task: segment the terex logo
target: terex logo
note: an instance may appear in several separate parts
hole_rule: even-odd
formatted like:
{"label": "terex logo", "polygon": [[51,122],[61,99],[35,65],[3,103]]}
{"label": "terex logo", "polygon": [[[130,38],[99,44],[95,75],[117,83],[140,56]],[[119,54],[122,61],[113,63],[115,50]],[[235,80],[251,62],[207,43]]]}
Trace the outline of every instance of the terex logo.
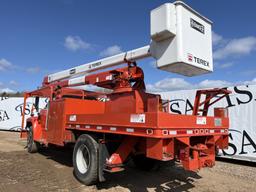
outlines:
{"label": "terex logo", "polygon": [[205,32],[204,26],[200,23],[191,18],[190,19],[190,26],[194,29],[204,34]]}
{"label": "terex logo", "polygon": [[188,54],[188,61],[192,62],[193,60],[193,55],[189,53]]}
{"label": "terex logo", "polygon": [[101,65],[101,62],[98,62],[94,63],[90,65],[89,64],[89,69],[97,67]]}
{"label": "terex logo", "polygon": [[193,62],[193,61],[198,64],[209,67],[209,62],[207,61],[192,55],[193,54],[188,53],[187,56],[189,62]]}

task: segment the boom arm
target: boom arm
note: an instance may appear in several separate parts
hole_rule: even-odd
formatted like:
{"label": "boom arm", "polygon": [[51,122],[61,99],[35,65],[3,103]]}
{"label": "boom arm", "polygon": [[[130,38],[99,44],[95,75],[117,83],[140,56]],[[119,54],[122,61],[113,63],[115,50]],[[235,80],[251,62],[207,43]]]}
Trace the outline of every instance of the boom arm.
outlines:
{"label": "boom arm", "polygon": [[[133,62],[139,59],[144,59],[142,58],[150,57],[151,55],[149,50],[150,46],[145,46],[140,48],[125,52],[114,56],[108,57],[103,59],[88,63],[69,69],[49,75],[44,79],[44,84],[48,84],[57,81],[64,79],[73,77],[78,75],[87,74],[91,72],[108,68],[114,66],[129,62]],[[84,77],[80,77],[70,80],[74,83],[77,84],[79,80],[83,81]]]}

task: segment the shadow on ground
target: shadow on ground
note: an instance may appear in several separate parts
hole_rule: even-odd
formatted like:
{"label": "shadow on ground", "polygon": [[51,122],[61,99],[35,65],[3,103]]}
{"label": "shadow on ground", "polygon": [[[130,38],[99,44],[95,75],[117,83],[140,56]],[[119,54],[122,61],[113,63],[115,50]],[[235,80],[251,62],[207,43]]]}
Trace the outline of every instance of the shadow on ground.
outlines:
{"label": "shadow on ground", "polygon": [[[133,192],[142,191],[140,192],[152,190],[157,192],[168,191],[187,191],[194,187],[193,182],[196,180],[201,178],[197,173],[193,172],[189,172],[184,170],[178,166],[170,166],[162,167],[155,171],[143,171],[136,168],[132,162],[129,162],[127,166],[125,171],[111,174],[107,173],[105,175],[107,181],[102,183],[97,184],[96,187],[99,190],[106,190],[117,187],[122,187],[127,189]],[[40,153],[48,159],[51,159],[65,166],[72,167],[72,148],[53,147],[54,146],[49,148],[41,150]]]}
{"label": "shadow on ground", "polygon": [[194,187],[193,182],[196,180],[201,178],[197,173],[184,171],[182,168],[174,166],[175,167],[163,167],[159,170],[155,171],[143,171],[139,170],[133,166],[128,166],[126,170],[123,172],[115,174],[110,174],[106,175],[107,181],[103,183],[98,184],[97,187],[99,189],[108,189],[114,187],[120,186],[128,189],[133,192],[140,191],[149,191],[149,190],[158,192],[169,191],[187,191]]}
{"label": "shadow on ground", "polygon": [[66,147],[50,146],[51,147],[41,149],[40,148],[39,153],[46,157],[47,159],[51,159],[61,164],[69,167],[73,167],[72,158],[73,149],[70,147]]}

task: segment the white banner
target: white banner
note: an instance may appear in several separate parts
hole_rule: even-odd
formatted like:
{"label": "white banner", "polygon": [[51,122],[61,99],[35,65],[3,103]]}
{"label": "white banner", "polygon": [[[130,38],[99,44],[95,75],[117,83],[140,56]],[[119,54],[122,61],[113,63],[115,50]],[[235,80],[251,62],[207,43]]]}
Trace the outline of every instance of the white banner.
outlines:
{"label": "white banner", "polygon": [[[5,97],[0,97],[0,129],[3,130],[11,130],[16,131],[21,129],[22,114],[23,104],[24,99],[21,97],[9,97],[11,98]],[[34,100],[33,98],[28,98],[27,101],[25,109],[25,117],[27,118],[31,115],[31,111]],[[44,99],[40,99],[39,106],[40,108],[44,108],[48,100]]]}
{"label": "white banner", "polygon": [[[225,98],[215,104],[210,108],[209,115],[213,115],[213,111],[214,107],[227,107],[229,111],[230,122],[229,137],[229,146],[228,150],[220,150],[219,154],[228,158],[240,159],[243,160],[256,161],[256,123],[253,121],[256,120],[256,85],[246,85],[242,86],[228,87],[228,90],[232,91],[232,94]],[[170,112],[178,114],[192,114],[193,107],[196,90],[183,90],[185,91],[180,91],[164,92],[160,93],[163,99],[170,100]]]}
{"label": "white banner", "polygon": [[[256,123],[253,121],[256,120],[256,85],[246,85],[242,86],[230,87],[228,89],[232,91],[232,94],[213,105],[210,110],[209,115],[213,115],[213,107],[228,107],[229,111],[230,121],[229,148],[228,150],[220,151],[220,154],[225,156],[229,158],[242,159],[256,161]],[[21,127],[21,118],[23,103],[23,98],[0,98],[0,129],[9,130],[19,130]],[[193,109],[193,104],[196,90],[186,90],[180,91],[164,92],[160,93],[163,99],[170,100],[170,112],[178,114],[191,114]],[[32,99],[28,99],[25,112],[27,118],[31,113],[31,108],[33,101]],[[46,100],[41,98],[40,103],[40,108],[44,108],[46,104]]]}

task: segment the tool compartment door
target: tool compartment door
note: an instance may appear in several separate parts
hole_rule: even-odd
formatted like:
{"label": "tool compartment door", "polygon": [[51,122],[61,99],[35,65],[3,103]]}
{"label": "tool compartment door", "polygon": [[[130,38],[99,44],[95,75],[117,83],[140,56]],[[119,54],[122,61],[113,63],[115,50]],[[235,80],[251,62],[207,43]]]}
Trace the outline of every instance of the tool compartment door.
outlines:
{"label": "tool compartment door", "polygon": [[48,120],[47,125],[47,136],[48,142],[53,144],[60,145],[64,145],[63,140],[64,142],[64,116],[65,112],[64,103],[63,99],[58,101],[50,101],[49,104]]}

